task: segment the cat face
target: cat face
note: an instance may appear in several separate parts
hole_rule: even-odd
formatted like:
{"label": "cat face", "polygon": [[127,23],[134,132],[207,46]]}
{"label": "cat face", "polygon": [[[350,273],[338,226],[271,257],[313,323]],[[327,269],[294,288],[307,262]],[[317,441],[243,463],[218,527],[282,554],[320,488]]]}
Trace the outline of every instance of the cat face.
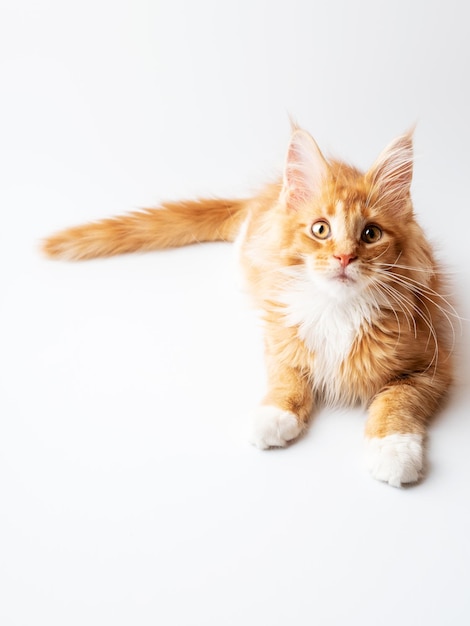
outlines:
{"label": "cat face", "polygon": [[383,273],[383,268],[395,264],[405,251],[407,238],[413,230],[414,222],[409,192],[412,172],[412,144],[410,135],[399,138],[384,151],[375,164],[366,174],[342,163],[326,161],[312,138],[305,131],[295,130],[291,141],[284,174],[283,196],[288,218],[292,225],[293,246],[307,268],[309,278],[321,288],[335,294],[344,296],[361,291],[376,281]]}

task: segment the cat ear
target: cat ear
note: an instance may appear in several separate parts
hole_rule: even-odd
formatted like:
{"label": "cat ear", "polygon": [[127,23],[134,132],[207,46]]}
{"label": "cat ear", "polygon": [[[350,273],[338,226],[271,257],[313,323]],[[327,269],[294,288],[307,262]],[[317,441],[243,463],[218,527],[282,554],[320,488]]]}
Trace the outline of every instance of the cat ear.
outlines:
{"label": "cat ear", "polygon": [[374,190],[378,191],[381,196],[392,208],[400,210],[408,206],[407,200],[409,196],[413,170],[413,130],[395,140],[385,148],[373,166],[366,175]]}
{"label": "cat ear", "polygon": [[283,187],[283,197],[289,208],[296,209],[302,204],[311,200],[319,193],[323,182],[327,175],[328,165],[316,143],[309,133],[293,125],[291,138],[289,146],[284,170]]}

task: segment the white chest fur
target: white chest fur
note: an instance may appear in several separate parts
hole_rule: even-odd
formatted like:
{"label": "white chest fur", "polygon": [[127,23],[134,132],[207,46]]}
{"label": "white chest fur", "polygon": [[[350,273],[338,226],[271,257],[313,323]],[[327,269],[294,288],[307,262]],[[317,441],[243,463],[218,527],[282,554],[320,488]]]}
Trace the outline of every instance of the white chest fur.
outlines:
{"label": "white chest fur", "polygon": [[371,321],[377,306],[374,300],[363,291],[356,288],[354,284],[332,285],[331,291],[323,285],[319,286],[305,275],[299,274],[295,279],[290,281],[280,297],[285,307],[285,321],[288,326],[297,326],[299,336],[313,354],[314,383],[316,388],[321,388],[332,401],[339,396],[337,375],[342,362],[348,357],[354,342],[364,324]]}

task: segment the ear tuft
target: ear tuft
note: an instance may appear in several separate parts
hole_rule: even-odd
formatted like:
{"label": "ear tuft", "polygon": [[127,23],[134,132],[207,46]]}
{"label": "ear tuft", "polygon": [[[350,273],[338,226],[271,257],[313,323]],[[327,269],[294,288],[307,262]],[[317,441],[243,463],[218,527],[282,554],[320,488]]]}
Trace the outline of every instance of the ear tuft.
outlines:
{"label": "ear tuft", "polygon": [[405,201],[409,196],[412,179],[413,169],[413,129],[407,133],[399,137],[386,147],[367,174],[367,176],[373,188],[378,191],[383,199],[393,207],[405,206]]}
{"label": "ear tuft", "polygon": [[309,133],[299,128],[292,122],[292,133],[287,155],[284,171],[283,194],[289,208],[297,209],[302,204],[310,201],[319,194],[323,182],[327,175],[328,165],[316,143]]}

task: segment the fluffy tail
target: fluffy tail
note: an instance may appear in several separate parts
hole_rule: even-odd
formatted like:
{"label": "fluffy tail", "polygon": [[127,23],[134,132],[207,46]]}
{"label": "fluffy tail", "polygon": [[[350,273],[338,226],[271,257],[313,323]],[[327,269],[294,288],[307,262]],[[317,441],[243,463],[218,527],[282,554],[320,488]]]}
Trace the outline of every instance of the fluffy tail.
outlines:
{"label": "fluffy tail", "polygon": [[249,201],[241,200],[223,200],[211,199],[172,203],[165,203],[160,208],[148,209],[64,230],[43,241],[42,249],[48,257],[70,260],[78,260],[108,256],[139,251],[147,251],[182,246],[197,242],[218,241],[233,241],[247,213]]}

